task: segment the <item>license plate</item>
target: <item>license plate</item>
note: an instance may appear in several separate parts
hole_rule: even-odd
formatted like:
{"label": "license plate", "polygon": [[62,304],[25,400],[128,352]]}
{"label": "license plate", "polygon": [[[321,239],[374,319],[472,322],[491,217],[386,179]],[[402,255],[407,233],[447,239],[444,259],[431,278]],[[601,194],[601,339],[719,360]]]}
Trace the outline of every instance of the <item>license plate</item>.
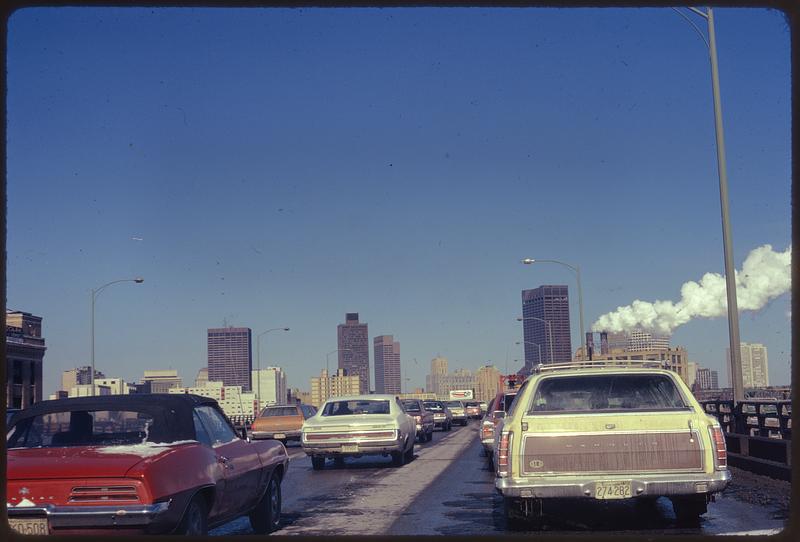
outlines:
{"label": "license plate", "polygon": [[276,433],[273,438],[276,439],[281,440],[279,439],[284,439],[286,438],[286,434],[280,433]]}
{"label": "license plate", "polygon": [[49,530],[47,518],[8,518],[9,524],[12,530],[18,533],[26,535],[49,535]]}
{"label": "license plate", "polygon": [[596,482],[595,487],[595,499],[623,499],[631,497],[631,481],[608,481],[606,482]]}
{"label": "license plate", "polygon": [[342,445],[341,448],[341,452],[346,452],[344,453],[351,452],[358,452],[360,447],[356,444],[351,444],[349,445]]}

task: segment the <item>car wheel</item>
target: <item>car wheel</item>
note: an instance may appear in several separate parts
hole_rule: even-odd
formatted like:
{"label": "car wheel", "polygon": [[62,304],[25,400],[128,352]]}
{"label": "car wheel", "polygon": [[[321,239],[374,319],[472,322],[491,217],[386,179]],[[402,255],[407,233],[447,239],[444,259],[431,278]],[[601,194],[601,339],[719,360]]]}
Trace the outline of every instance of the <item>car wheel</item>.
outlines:
{"label": "car wheel", "polygon": [[675,512],[677,523],[681,525],[697,525],[700,521],[700,515],[707,513],[707,502],[705,493],[700,495],[696,495],[677,497],[671,499],[674,512]]}
{"label": "car wheel", "polygon": [[324,467],[325,461],[325,457],[323,456],[312,456],[311,461],[313,470],[320,470]]}
{"label": "car wheel", "polygon": [[404,460],[407,463],[412,461],[414,457],[414,445],[413,440],[411,446],[407,451],[406,451]]}
{"label": "car wheel", "polygon": [[267,534],[277,529],[280,523],[281,507],[281,489],[279,477],[273,474],[269,482],[265,492],[255,509],[249,513],[249,517],[250,523],[253,530],[256,534]]}
{"label": "car wheel", "polygon": [[450,431],[451,431],[452,427],[452,423],[450,422],[448,422],[447,425],[447,429],[445,430]]}
{"label": "car wheel", "polygon": [[203,536],[207,535],[208,527],[207,508],[205,499],[200,495],[196,495],[190,502],[179,525],[176,530],[177,534],[192,536]]}
{"label": "car wheel", "polygon": [[401,451],[391,453],[392,463],[393,467],[402,467],[405,462],[405,452]]}
{"label": "car wheel", "polygon": [[429,442],[433,440],[433,429],[431,429],[430,432],[427,433],[427,441]]}
{"label": "car wheel", "polygon": [[340,456],[338,456],[334,458],[334,466],[337,467],[343,467],[344,465],[344,457]]}

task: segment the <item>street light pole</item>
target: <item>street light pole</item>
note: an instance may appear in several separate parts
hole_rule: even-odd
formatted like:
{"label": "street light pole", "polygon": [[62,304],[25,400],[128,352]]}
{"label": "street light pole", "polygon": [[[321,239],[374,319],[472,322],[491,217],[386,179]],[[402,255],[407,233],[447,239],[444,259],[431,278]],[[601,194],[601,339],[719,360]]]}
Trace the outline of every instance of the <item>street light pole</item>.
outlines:
{"label": "street light pole", "polygon": [[260,338],[264,335],[270,332],[275,331],[290,331],[291,328],[285,327],[283,328],[275,328],[269,329],[257,335],[257,393],[258,411],[261,412],[261,399],[260,386],[261,378],[260,347]]}
{"label": "street light pole", "polygon": [[740,344],[738,309],[729,207],[727,174],[719,83],[718,64],[714,20],[714,16],[711,7],[707,7],[705,12],[689,6],[690,11],[706,19],[708,27],[708,41],[694,23],[680,11],[674,8],[676,12],[687,20],[694,28],[703,40],[709,50],[715,122],[715,127],[722,225],[727,302],[731,374],[734,403],[737,404],[745,399],[742,374]]}
{"label": "street light pole", "polygon": [[517,321],[522,321],[531,319],[544,322],[547,328],[548,332],[548,337],[550,358],[550,362],[554,364],[553,351],[552,330],[550,322],[541,318],[535,317],[527,317],[523,318],[518,316]]}
{"label": "street light pole", "polygon": [[560,264],[571,269],[576,273],[578,290],[579,306],[579,311],[580,333],[582,357],[585,359],[586,355],[585,337],[584,328],[584,315],[582,289],[580,267],[578,266],[573,266],[563,261],[550,259],[538,259],[526,258],[521,261],[522,263],[528,265],[539,262],[555,263]]}
{"label": "street light pole", "polygon": [[533,345],[537,347],[538,351],[538,363],[541,363],[541,346],[537,343],[526,341],[520,342],[518,341],[514,343],[518,345],[519,345],[523,343]]}
{"label": "street light pole", "polygon": [[110,285],[122,282],[133,282],[138,284],[143,282],[145,280],[141,277],[137,277],[132,279],[121,279],[109,282],[97,288],[91,289],[91,387],[91,395],[94,396],[96,391],[95,382],[95,308],[96,298],[103,289]]}

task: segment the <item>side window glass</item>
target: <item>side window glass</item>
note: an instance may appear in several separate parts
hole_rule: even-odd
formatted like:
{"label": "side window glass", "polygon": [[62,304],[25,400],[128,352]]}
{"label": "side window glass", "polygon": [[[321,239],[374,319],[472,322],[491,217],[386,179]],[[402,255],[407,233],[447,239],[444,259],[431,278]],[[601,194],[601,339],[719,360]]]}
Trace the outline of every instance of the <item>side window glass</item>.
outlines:
{"label": "side window glass", "polygon": [[203,423],[207,429],[213,445],[229,442],[237,438],[236,434],[227,421],[217,410],[209,406],[201,406],[196,409]]}
{"label": "side window glass", "polygon": [[193,413],[193,419],[196,437],[199,442],[206,445],[211,446],[212,442],[210,437],[203,424],[196,410]]}

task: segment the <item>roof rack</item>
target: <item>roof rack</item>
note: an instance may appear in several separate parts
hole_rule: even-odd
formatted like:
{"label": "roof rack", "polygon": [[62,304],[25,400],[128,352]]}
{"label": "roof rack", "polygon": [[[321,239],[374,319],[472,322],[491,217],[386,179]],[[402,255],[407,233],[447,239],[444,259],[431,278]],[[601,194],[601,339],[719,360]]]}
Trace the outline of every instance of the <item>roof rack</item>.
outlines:
{"label": "roof rack", "polygon": [[547,371],[578,369],[579,368],[616,368],[620,367],[643,368],[669,368],[666,360],[624,360],[580,360],[571,362],[567,362],[547,364],[539,364],[533,367],[532,373],[536,374]]}

